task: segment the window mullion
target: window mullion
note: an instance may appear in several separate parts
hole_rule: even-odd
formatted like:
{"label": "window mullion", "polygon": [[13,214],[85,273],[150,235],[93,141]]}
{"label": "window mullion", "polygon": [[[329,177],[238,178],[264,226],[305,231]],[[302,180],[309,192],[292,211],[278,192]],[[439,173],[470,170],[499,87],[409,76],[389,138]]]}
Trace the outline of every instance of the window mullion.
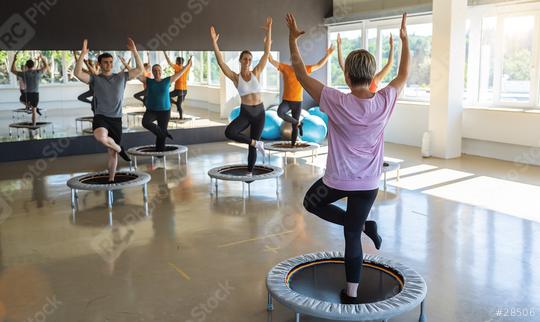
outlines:
{"label": "window mullion", "polygon": [[497,105],[501,104],[500,98],[500,94],[502,82],[502,74],[504,59],[503,60],[504,54],[503,55],[505,43],[504,42],[504,30],[503,26],[504,16],[496,16],[496,28],[495,26],[496,34],[496,39],[495,44],[501,44],[498,46],[494,46],[496,49],[495,59],[494,66],[494,73],[493,96],[493,104]]}
{"label": "window mullion", "polygon": [[540,48],[539,43],[536,39],[535,35],[540,35],[540,14],[536,13],[534,16],[535,21],[533,30],[533,47],[531,73],[532,73],[531,78],[530,104],[533,107],[537,107],[539,104],[540,75],[539,69],[540,53]]}

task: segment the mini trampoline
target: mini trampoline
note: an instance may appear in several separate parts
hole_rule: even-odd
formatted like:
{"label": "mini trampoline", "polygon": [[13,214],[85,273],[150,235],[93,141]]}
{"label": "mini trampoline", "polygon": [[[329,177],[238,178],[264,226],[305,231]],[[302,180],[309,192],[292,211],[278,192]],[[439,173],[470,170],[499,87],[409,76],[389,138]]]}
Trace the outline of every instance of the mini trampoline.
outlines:
{"label": "mini trampoline", "polygon": [[425,322],[423,303],[427,293],[427,287],[423,278],[413,270],[403,265],[378,256],[364,255],[362,275],[358,292],[362,304],[340,304],[340,291],[345,285],[345,267],[342,252],[321,252],[303,255],[283,261],[271,269],[267,276],[266,283],[268,291],[268,310],[273,310],[273,298],[287,307],[295,311],[296,317],[296,322],[300,321],[301,314],[327,319],[347,321],[369,321],[378,320],[387,321],[391,318],[412,310],[420,306],[419,322]]}
{"label": "mini trampoline", "polygon": [[67,181],[67,185],[71,190],[71,203],[72,209],[78,209],[78,190],[99,191],[107,191],[107,199],[108,209],[112,208],[113,200],[113,190],[117,190],[136,187],[143,186],[143,196],[145,204],[148,198],[147,191],[147,184],[151,178],[149,174],[142,172],[135,171],[131,172],[117,172],[115,176],[115,183],[108,183],[108,172],[104,172],[81,175],[72,178]]}
{"label": "mini trampoline", "polygon": [[144,115],[145,111],[132,111],[134,112],[130,112],[126,113],[127,122],[128,124],[128,128],[131,128],[131,124],[132,122],[136,124],[137,124],[137,118],[142,118]]}
{"label": "mini trampoline", "polygon": [[189,115],[183,115],[183,117],[181,120],[179,117],[177,113],[176,112],[177,116],[171,116],[170,121],[174,126],[176,129],[178,126],[178,124],[184,124],[190,122],[193,127],[195,121],[200,119],[200,117]]}
{"label": "mini trampoline", "polygon": [[398,182],[400,178],[400,174],[399,172],[401,164],[403,161],[398,159],[384,158],[382,170],[384,178],[384,191],[388,190],[387,189],[387,173],[392,171],[396,171],[397,172],[396,179]]}
{"label": "mini trampoline", "polygon": [[19,123],[15,123],[9,124],[9,135],[11,138],[12,134],[13,127],[16,131],[17,138],[20,138],[20,130],[28,130],[29,138],[33,133],[33,131],[38,131],[38,134],[40,138],[42,134],[42,129],[44,133],[45,132],[47,127],[50,127],[51,129],[52,134],[54,134],[54,127],[53,123],[49,122],[34,122],[36,123],[28,122],[17,122]]}
{"label": "mini trampoline", "polygon": [[[19,109],[12,110],[12,119],[19,119],[24,118],[25,115],[32,115],[32,109],[23,108],[19,108]],[[44,118],[47,118],[47,109],[41,108],[39,108],[40,112]]]}
{"label": "mini trampoline", "polygon": [[[80,125],[80,129],[81,133],[87,133],[87,131],[84,131],[90,129],[93,134],[92,126],[93,120],[93,116],[86,116],[84,117],[79,117],[75,119],[76,131],[77,133],[79,130],[79,123]],[[90,127],[88,128],[84,128],[83,124],[85,123],[90,123]]]}
{"label": "mini trampoline", "polygon": [[242,182],[242,196],[244,196],[245,184],[246,182],[248,185],[248,196],[250,193],[250,184],[255,181],[271,179],[276,179],[276,195],[279,195],[279,178],[283,173],[283,169],[270,165],[255,165],[252,176],[248,176],[248,172],[247,165],[243,164],[235,164],[233,165],[229,165],[213,168],[208,171],[208,174],[211,179],[211,187],[212,185],[212,180],[216,180],[214,184],[216,197],[218,196],[218,180]]}
{"label": "mini trampoline", "polygon": [[[316,143],[300,141],[293,146],[292,147],[291,141],[275,141],[265,143],[265,150],[268,151],[268,162],[270,162],[271,152],[273,151],[277,152],[284,153],[284,163],[287,164],[287,153],[292,153],[293,157],[297,152],[302,152],[311,151],[312,164],[314,162],[314,158],[318,155],[318,150],[320,147],[320,145]],[[294,162],[296,163],[296,158],[294,158]]]}
{"label": "mini trampoline", "polygon": [[[133,163],[135,170],[138,167],[137,160],[138,157],[151,157],[153,166],[156,157],[162,157],[164,161],[164,166],[166,169],[166,164],[167,156],[177,156],[179,166],[181,163],[181,155],[184,154],[185,158],[185,162],[187,166],[188,160],[188,147],[179,145],[166,144],[164,151],[157,151],[155,145],[148,145],[130,148],[127,152],[129,155],[133,156]],[[131,162],[130,167],[131,169]]]}

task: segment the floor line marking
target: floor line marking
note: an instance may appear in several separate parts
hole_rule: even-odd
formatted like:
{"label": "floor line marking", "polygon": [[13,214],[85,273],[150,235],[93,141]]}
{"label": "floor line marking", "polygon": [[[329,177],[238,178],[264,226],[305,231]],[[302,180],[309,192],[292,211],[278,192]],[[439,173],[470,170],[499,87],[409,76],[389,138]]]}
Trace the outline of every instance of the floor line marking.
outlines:
{"label": "floor line marking", "polygon": [[283,235],[288,234],[294,232],[294,230],[290,230],[281,233],[273,234],[268,235],[254,238],[238,241],[225,244],[217,246],[219,247],[217,248],[223,248],[237,245],[249,242],[265,239],[270,237],[274,237]]}
{"label": "floor line marking", "polygon": [[169,262],[169,265],[175,269],[183,278],[189,281],[190,280],[192,279],[182,270],[177,266],[174,264]]}

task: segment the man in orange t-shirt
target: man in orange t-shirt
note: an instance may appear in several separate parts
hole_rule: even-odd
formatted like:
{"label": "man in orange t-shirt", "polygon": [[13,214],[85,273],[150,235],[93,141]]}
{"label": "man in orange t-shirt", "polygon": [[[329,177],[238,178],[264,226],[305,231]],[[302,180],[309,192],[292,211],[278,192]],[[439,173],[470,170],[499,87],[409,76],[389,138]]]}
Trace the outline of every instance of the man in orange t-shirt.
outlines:
{"label": "man in orange t-shirt", "polygon": [[[174,65],[171,61],[165,51],[164,53],[165,57],[169,65],[174,69],[174,73],[178,73],[184,69],[187,69],[185,73],[175,82],[174,90],[170,92],[171,102],[175,104],[177,108],[179,115],[179,119],[183,119],[183,115],[182,104],[185,99],[187,95],[187,80],[190,69],[192,65],[192,59],[184,66],[184,60],[181,56],[176,58],[176,62]],[[177,97],[176,101],[173,100],[173,97]]]}
{"label": "man in orange t-shirt", "polygon": [[[390,33],[389,44],[390,44],[389,57],[386,65],[382,68],[380,72],[376,73],[372,80],[369,90],[373,93],[377,92],[379,84],[390,72],[392,68],[394,61],[394,48],[393,37]],[[343,58],[342,49],[342,42],[340,34],[338,33],[337,41],[338,57],[339,64],[342,70],[345,71],[345,63]]]}
{"label": "man in orange t-shirt", "polygon": [[[300,121],[303,97],[303,89],[296,76],[294,69],[291,65],[282,63],[277,61],[270,55],[269,58],[269,62],[279,70],[283,76],[284,89],[282,101],[277,110],[278,116],[286,122],[292,123],[293,129],[291,139],[291,143],[294,147],[298,136],[298,131],[302,136],[302,124]],[[333,45],[327,49],[327,53],[317,64],[311,65],[306,65],[307,74],[310,74],[319,69],[325,65],[335,49]],[[288,115],[289,110],[291,111],[291,115]]]}

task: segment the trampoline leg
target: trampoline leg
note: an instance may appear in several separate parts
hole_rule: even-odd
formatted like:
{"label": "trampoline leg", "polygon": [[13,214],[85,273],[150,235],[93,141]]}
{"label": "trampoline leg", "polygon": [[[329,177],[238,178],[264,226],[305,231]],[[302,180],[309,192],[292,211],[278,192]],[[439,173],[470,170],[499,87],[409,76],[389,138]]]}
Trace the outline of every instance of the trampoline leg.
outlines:
{"label": "trampoline leg", "polygon": [[148,196],[147,185],[146,182],[143,186],[143,199],[145,203],[148,201]]}
{"label": "trampoline leg", "polygon": [[385,171],[384,173],[384,191],[388,190],[387,189],[387,175]]}
{"label": "trampoline leg", "polygon": [[78,203],[79,199],[78,190],[76,189],[74,189],[75,201],[75,206],[77,210],[78,208]]}
{"label": "trampoline leg", "polygon": [[130,161],[129,164],[129,170],[132,171],[133,171],[132,163],[134,162]]}
{"label": "trampoline leg", "polygon": [[71,189],[71,205],[72,209],[75,209],[75,190],[73,189]]}
{"label": "trampoline leg", "polygon": [[424,311],[424,301],[422,301],[420,305],[420,313],[419,322],[424,322],[426,321],[426,317]]}
{"label": "trampoline leg", "polygon": [[152,156],[151,159],[151,164],[153,168],[154,166],[154,156]]}
{"label": "trampoline leg", "polygon": [[248,182],[248,198],[250,198],[250,185]]}
{"label": "trampoline leg", "polygon": [[242,182],[242,194],[243,200],[245,197],[245,184],[246,183]]}
{"label": "trampoline leg", "polygon": [[269,291],[268,293],[268,297],[267,310],[269,311],[273,311],[273,300],[271,295]]}
{"label": "trampoline leg", "polygon": [[295,320],[296,322],[300,322],[300,313],[295,313]]}
{"label": "trampoline leg", "polygon": [[165,170],[166,170],[167,164],[166,160],[166,156],[163,156],[163,165]]}
{"label": "trampoline leg", "polygon": [[137,161],[137,156],[135,156],[134,159],[134,169],[136,170],[138,166]]}
{"label": "trampoline leg", "polygon": [[279,180],[280,179],[276,178],[276,195],[279,196]]}
{"label": "trampoline leg", "polygon": [[113,192],[110,190],[107,191],[108,199],[107,197],[108,204],[108,208],[111,209],[112,209],[113,199]]}
{"label": "trampoline leg", "polygon": [[218,181],[217,179],[213,179],[215,180],[215,195],[217,199],[218,196]]}

